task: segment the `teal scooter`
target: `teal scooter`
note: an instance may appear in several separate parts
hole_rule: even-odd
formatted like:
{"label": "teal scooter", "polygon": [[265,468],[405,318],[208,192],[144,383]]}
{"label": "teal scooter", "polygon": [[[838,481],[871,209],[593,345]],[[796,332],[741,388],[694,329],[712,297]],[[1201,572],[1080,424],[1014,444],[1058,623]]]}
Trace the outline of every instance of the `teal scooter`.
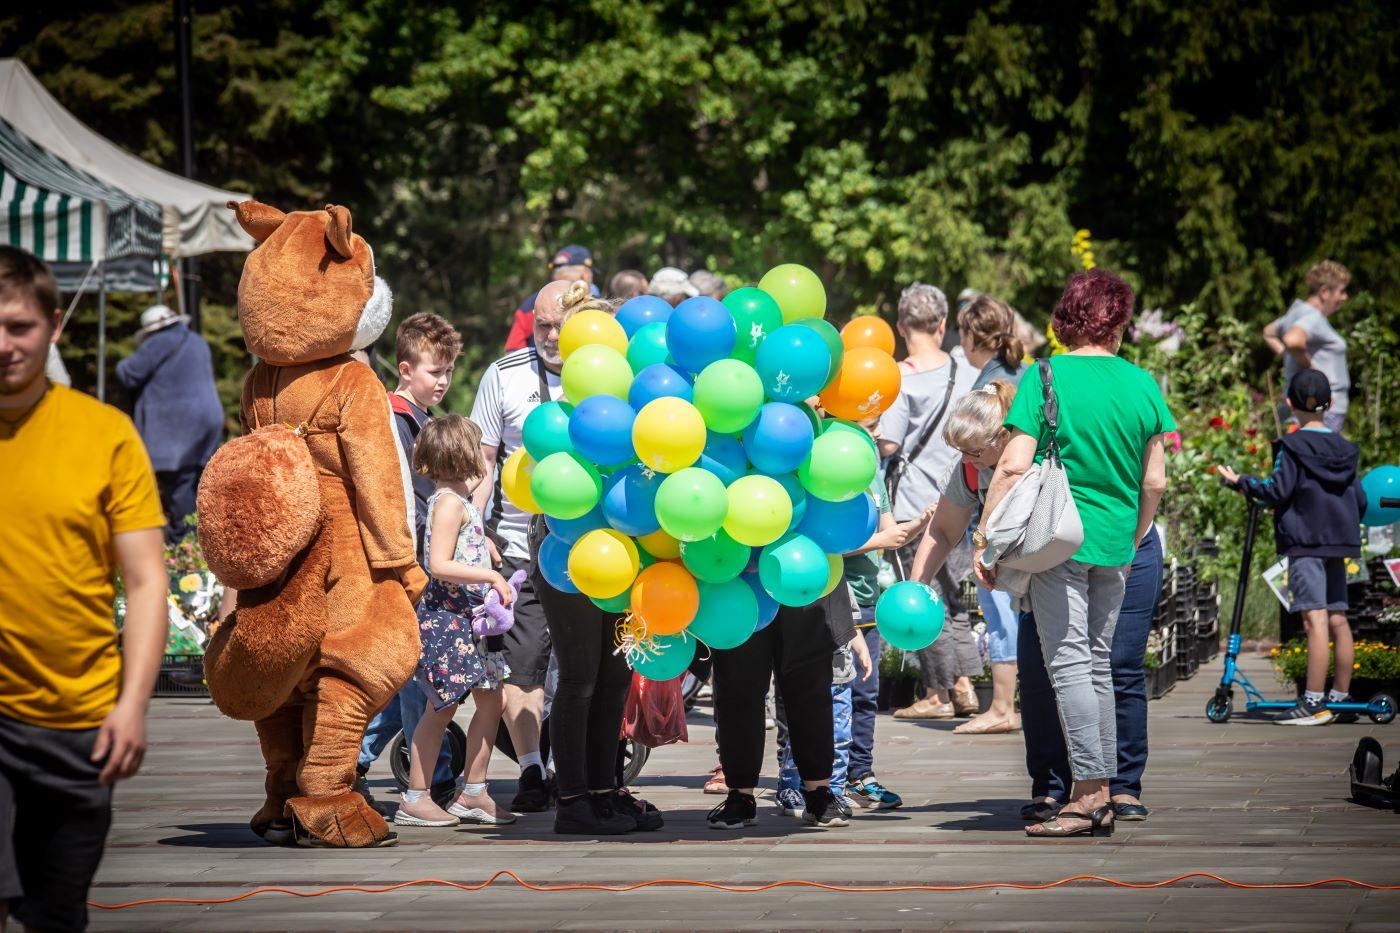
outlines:
{"label": "teal scooter", "polygon": [[[1246,594],[1250,576],[1253,546],[1262,506],[1248,499],[1248,512],[1246,533],[1221,681],[1205,710],[1207,719],[1214,723],[1226,723],[1232,716],[1234,687],[1239,685],[1246,697],[1245,712],[1292,709],[1297,703],[1297,699],[1282,701],[1267,700],[1238,667],[1237,662],[1242,643],[1241,626]],[[1327,708],[1333,712],[1350,712],[1367,715],[1375,724],[1387,724],[1396,718],[1397,700],[1388,694],[1378,693],[1365,702],[1329,703]],[[1382,499],[1382,508],[1400,507],[1400,499]]]}

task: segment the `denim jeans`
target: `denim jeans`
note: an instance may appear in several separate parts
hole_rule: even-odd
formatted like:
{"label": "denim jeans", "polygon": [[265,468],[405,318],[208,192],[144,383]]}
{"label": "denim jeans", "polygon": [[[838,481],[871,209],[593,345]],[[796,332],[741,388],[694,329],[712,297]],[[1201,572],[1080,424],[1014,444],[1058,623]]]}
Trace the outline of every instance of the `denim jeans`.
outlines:
{"label": "denim jeans", "polygon": [[[852,688],[855,682],[830,685],[833,704],[833,735],[835,752],[829,785],[834,795],[844,795],[847,784],[849,764],[849,754],[852,744]],[[778,790],[789,789],[801,790],[802,782],[797,766],[793,758],[786,721],[785,710],[780,709],[778,720],[778,755],[779,771]]]}
{"label": "denim jeans", "polygon": [[[370,721],[361,745],[358,763],[361,768],[368,769],[400,731],[404,733],[406,742],[411,742],[413,732],[426,707],[427,698],[414,677],[408,681],[395,698]],[[450,746],[445,735],[433,778],[434,786],[453,781],[456,776],[451,773]]]}
{"label": "denim jeans", "polygon": [[[879,689],[879,667],[883,644],[879,631],[874,626],[860,631],[859,637],[863,637],[872,661],[873,669],[869,680],[862,680],[858,672],[856,679],[850,683],[852,694],[851,739],[848,766],[848,783],[853,783],[873,774],[873,751]],[[863,608],[861,610],[861,623],[874,621],[874,607]]]}
{"label": "denim jeans", "polygon": [[989,662],[995,663],[1015,662],[1017,658],[1017,644],[1019,624],[1019,616],[1012,608],[1010,594],[1000,590],[989,590],[978,584],[977,589],[978,602],[985,620]]}
{"label": "denim jeans", "polygon": [[[1141,797],[1141,781],[1148,755],[1147,714],[1144,662],[1147,640],[1162,585],[1163,559],[1160,539],[1154,529],[1139,546],[1128,577],[1110,656],[1114,696],[1117,740],[1117,776],[1110,779],[1110,794]],[[1071,780],[1067,751],[1033,615],[1027,613],[1021,617],[1018,652],[1023,732],[1033,797],[1047,796],[1067,801]]]}

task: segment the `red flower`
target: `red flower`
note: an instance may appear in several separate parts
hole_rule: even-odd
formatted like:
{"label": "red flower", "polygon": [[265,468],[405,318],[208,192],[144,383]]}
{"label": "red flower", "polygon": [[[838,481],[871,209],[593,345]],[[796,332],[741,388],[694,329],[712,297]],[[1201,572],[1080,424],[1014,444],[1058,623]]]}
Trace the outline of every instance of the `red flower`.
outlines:
{"label": "red flower", "polygon": [[1213,464],[1206,468],[1206,472],[1209,474],[1215,474],[1217,471],[1217,466]]}
{"label": "red flower", "polygon": [[1223,418],[1218,416],[1214,416],[1209,421],[1210,427],[1216,429],[1223,429],[1225,426],[1225,422]]}
{"label": "red flower", "polygon": [[1258,433],[1258,428],[1246,428],[1245,431],[1246,436],[1251,438],[1255,437]]}
{"label": "red flower", "polygon": [[1252,454],[1257,453],[1258,450],[1257,445],[1252,444],[1247,447],[1248,453]]}

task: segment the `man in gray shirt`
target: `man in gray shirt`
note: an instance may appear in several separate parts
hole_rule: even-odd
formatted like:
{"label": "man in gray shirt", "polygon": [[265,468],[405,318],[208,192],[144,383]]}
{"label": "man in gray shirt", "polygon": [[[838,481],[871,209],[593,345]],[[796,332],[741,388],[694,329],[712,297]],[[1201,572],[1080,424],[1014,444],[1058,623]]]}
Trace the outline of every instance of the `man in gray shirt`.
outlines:
{"label": "man in gray shirt", "polygon": [[1348,298],[1349,271],[1339,263],[1327,259],[1311,267],[1305,277],[1309,298],[1295,301],[1285,314],[1264,328],[1263,338],[1272,350],[1283,357],[1283,379],[1285,387],[1298,371],[1315,368],[1327,377],[1332,393],[1332,406],[1324,415],[1324,423],[1330,429],[1340,434],[1348,405],[1349,380],[1345,339],[1333,328],[1328,319],[1339,310]]}

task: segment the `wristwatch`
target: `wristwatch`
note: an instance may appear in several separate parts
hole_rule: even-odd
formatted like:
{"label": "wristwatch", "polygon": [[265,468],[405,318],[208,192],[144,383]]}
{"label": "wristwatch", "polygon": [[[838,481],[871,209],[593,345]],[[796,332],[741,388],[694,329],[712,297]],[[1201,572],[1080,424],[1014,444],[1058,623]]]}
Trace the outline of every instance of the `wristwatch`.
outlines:
{"label": "wristwatch", "polygon": [[979,530],[974,530],[971,535],[971,540],[974,547],[978,549],[984,549],[988,546],[988,542],[984,534]]}

